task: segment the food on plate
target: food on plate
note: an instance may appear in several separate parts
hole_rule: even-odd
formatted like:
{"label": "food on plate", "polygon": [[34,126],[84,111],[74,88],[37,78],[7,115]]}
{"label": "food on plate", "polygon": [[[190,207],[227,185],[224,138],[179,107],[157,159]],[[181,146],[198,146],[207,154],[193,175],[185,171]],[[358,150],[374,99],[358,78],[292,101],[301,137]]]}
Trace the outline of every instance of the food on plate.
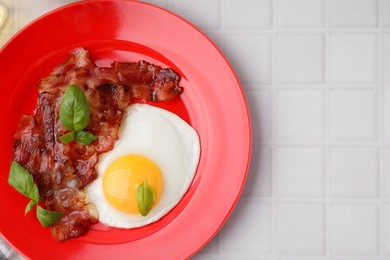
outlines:
{"label": "food on plate", "polygon": [[[25,115],[21,118],[18,130],[15,135],[13,160],[14,172],[17,175],[25,170],[31,174],[40,194],[23,194],[31,199],[26,209],[27,212],[41,200],[45,208],[44,217],[60,212],[60,219],[51,226],[52,236],[59,241],[79,236],[88,230],[90,226],[98,221],[98,213],[93,203],[86,200],[85,187],[98,177],[98,170],[101,166],[95,167],[99,160],[99,155],[113,150],[120,135],[119,130],[123,115],[127,114],[126,118],[132,118],[131,113],[124,110],[136,100],[157,102],[173,99],[182,94],[182,89],[179,85],[180,76],[171,69],[165,68],[142,61],[131,63],[114,61],[109,68],[98,67],[90,60],[88,51],[82,48],[77,48],[70,53],[67,59],[53,70],[50,75],[40,81],[38,85],[38,98],[34,115]],[[156,195],[148,183],[143,182],[137,190],[138,206],[143,213],[150,212],[150,201]],[[148,159],[156,163],[160,160],[153,157]],[[164,176],[164,194],[167,182]],[[36,213],[42,214],[40,205]],[[118,141],[118,148],[124,142]],[[166,149],[163,153],[170,149],[171,143]],[[163,194],[160,201],[164,200]]]}
{"label": "food on plate", "polygon": [[[114,149],[101,155],[97,166],[98,178],[86,188],[87,199],[95,205],[99,213],[99,221],[112,227],[129,228],[140,227],[156,221],[172,209],[180,200],[190,185],[196,172],[200,152],[199,139],[195,130],[178,116],[165,110],[144,104],[133,104],[125,112],[119,132],[119,138]],[[136,198],[137,188],[144,182],[150,186],[154,194],[153,206],[146,216],[139,214]]]}

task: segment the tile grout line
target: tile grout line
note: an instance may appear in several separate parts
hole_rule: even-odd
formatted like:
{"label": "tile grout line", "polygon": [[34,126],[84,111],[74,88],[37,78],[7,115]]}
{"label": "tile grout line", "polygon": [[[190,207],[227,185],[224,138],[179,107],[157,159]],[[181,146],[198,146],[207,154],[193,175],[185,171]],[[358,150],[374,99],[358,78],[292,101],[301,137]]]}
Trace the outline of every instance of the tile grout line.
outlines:
{"label": "tile grout line", "polygon": [[270,37],[271,59],[270,57],[271,69],[271,82],[272,86],[271,93],[272,100],[271,111],[271,144],[271,160],[272,164],[271,169],[271,195],[272,193],[271,206],[271,250],[270,252],[272,256],[276,257],[278,252],[277,243],[278,239],[276,229],[278,221],[277,220],[277,154],[277,148],[276,144],[277,136],[277,91],[275,86],[277,85],[277,69],[276,71],[277,63],[277,58],[276,54],[277,48],[277,35],[275,34],[276,20],[276,10],[278,1],[273,1],[271,5],[271,27],[270,29],[272,33]]}
{"label": "tile grout line", "polygon": [[330,144],[331,134],[330,130],[331,118],[330,110],[331,112],[330,99],[330,87],[329,89],[330,81],[330,47],[331,43],[330,40],[329,25],[330,1],[324,1],[323,7],[324,17],[325,42],[324,59],[325,64],[324,69],[326,90],[325,91],[325,108],[326,106],[325,115],[325,146],[324,151],[325,177],[325,181],[323,185],[325,185],[325,219],[324,223],[325,227],[324,242],[325,256],[330,258],[331,252],[331,240],[332,236],[331,229],[331,184],[330,151]]}
{"label": "tile grout line", "polygon": [[[384,18],[382,8],[384,5],[384,0],[377,0],[377,16],[378,28],[381,30],[378,34],[378,49],[377,53],[378,57],[378,73],[378,83],[379,87],[377,93],[377,113],[378,141],[383,144],[384,142],[384,114],[381,113],[384,111],[384,43]],[[384,203],[378,206],[378,236],[377,240],[378,246],[378,252],[380,256],[385,256],[385,247],[380,245],[385,245],[385,234],[384,229],[379,227],[384,227]],[[384,182],[385,178],[383,166],[384,156],[384,151],[383,146],[378,149],[378,188],[379,192],[378,196],[383,203],[385,197],[384,194]]]}

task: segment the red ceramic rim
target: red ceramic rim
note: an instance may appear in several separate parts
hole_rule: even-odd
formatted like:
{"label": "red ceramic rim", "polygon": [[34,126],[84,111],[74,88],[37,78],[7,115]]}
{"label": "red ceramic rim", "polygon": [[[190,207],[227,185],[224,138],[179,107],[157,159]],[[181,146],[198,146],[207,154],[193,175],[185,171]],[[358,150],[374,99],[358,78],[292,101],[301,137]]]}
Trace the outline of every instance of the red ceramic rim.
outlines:
{"label": "red ceramic rim", "polygon": [[[103,259],[140,257],[144,259],[157,258],[182,259],[192,256],[214,236],[226,220],[237,201],[245,182],[250,158],[251,144],[251,131],[248,110],[240,84],[229,64],[220,52],[206,36],[186,21],[172,13],[152,5],[135,1],[121,1],[99,0],[78,2],[55,10],[32,22],[11,39],[0,51],[1,90],[0,103],[6,111],[0,115],[0,196],[1,200],[0,217],[0,231],[3,237],[20,253],[26,257],[36,259],[46,258],[67,259],[75,257],[82,258],[86,257]],[[62,242],[52,240],[49,229],[41,227],[34,214],[24,215],[24,209],[28,201],[9,186],[7,182],[14,135],[21,115],[34,110],[37,95],[35,87],[39,79],[47,75],[55,65],[61,62],[72,48],[83,46],[90,51],[91,58],[100,66],[108,66],[112,60],[133,61],[143,59],[165,67],[173,67],[182,77],[183,95],[179,99],[165,103],[153,104],[174,112],[192,125],[198,132],[201,142],[201,158],[194,181],[182,200],[172,211],[156,223],[141,228],[128,230],[110,228],[97,224],[83,237]]]}

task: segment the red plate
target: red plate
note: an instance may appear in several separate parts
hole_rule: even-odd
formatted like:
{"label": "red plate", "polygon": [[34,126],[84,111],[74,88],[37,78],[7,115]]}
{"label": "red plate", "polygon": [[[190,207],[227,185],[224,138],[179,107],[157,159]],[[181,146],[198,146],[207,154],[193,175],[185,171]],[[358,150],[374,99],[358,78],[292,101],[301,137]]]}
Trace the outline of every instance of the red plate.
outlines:
{"label": "red plate", "polygon": [[[223,224],[233,208],[239,196],[246,178],[250,156],[251,132],[247,107],[239,82],[227,61],[214,45],[199,31],[187,22],[168,11],[141,2],[100,0],[80,2],[63,7],[47,14],[26,27],[0,50],[1,89],[0,102],[4,112],[0,116],[0,196],[1,200],[0,215],[0,232],[7,241],[24,256],[35,259],[86,258],[134,258],[184,259],[194,254],[213,237]],[[69,51],[81,45],[89,50],[92,58],[99,65],[108,65],[112,60],[129,61],[145,59],[158,65],[172,67],[181,74],[184,92],[180,99],[158,105],[174,112],[186,120],[196,129],[200,136],[202,153],[196,176],[189,190],[179,204],[160,221],[145,227],[129,230],[109,228],[98,224],[82,237],[58,243],[52,239],[49,229],[41,227],[34,214],[23,215],[28,200],[14,190],[7,183],[14,134],[21,114],[33,112],[37,96],[35,84],[64,59]]]}

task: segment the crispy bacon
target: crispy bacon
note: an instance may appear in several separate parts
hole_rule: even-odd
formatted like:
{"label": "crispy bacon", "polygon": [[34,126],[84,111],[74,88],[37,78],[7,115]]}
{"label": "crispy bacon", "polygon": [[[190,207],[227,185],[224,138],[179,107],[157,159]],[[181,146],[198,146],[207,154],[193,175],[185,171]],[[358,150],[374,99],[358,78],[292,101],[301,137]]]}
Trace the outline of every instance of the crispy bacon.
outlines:
{"label": "crispy bacon", "polygon": [[[69,54],[68,58],[61,64],[55,68],[49,76],[41,80],[38,85],[38,97],[36,110],[34,115],[26,115],[22,117],[18,130],[15,135],[13,159],[25,167],[33,176],[38,186],[40,194],[47,209],[63,212],[62,218],[51,227],[53,237],[58,240],[64,240],[80,236],[88,230],[90,226],[98,221],[98,214],[93,204],[86,203],[83,188],[98,176],[94,167],[98,161],[99,155],[112,149],[118,137],[118,132],[124,110],[134,99],[143,99],[147,101],[163,101],[172,99],[181,94],[182,90],[179,85],[180,77],[171,69],[167,69],[142,61],[131,63],[114,62],[110,68],[97,67],[89,58],[88,52],[82,48],[77,48]],[[81,145],[74,142],[66,144],[59,141],[59,137],[66,132],[59,119],[59,109],[62,97],[67,87],[74,83],[84,90],[90,106],[91,118],[86,130],[95,135],[97,139],[90,145]]]}
{"label": "crispy bacon", "polygon": [[131,97],[138,99],[143,99],[155,101],[162,101],[172,99],[181,93],[181,88],[177,84],[179,77],[171,68],[162,69],[161,67],[153,65],[144,61],[140,61],[137,63],[128,63],[114,62],[112,66],[118,73],[119,78],[124,84],[132,86],[131,91]]}

